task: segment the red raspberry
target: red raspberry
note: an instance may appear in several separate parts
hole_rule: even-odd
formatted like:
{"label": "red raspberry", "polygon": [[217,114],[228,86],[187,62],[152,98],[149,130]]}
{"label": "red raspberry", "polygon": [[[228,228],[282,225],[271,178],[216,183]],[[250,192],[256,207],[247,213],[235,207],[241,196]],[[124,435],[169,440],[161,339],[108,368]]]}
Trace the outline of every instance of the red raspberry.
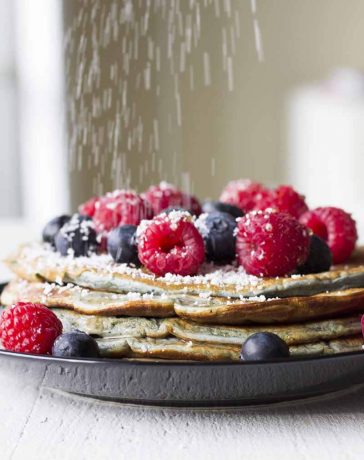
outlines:
{"label": "red raspberry", "polygon": [[62,332],[62,323],[53,312],[43,305],[24,302],[17,302],[14,306],[3,311],[0,320],[0,339],[5,349],[12,351],[25,353],[44,354],[50,353],[55,340]]}
{"label": "red raspberry", "polygon": [[96,204],[99,200],[99,197],[96,196],[91,198],[90,199],[81,205],[79,207],[79,214],[88,216],[92,218],[94,216],[95,212]]}
{"label": "red raspberry", "polygon": [[133,225],[137,225],[144,219],[152,217],[150,207],[142,197],[133,191],[120,190],[109,193],[99,199],[95,206],[95,212],[93,217],[96,227],[99,232],[107,232],[121,225],[129,224]]}
{"label": "red raspberry", "polygon": [[171,207],[182,207],[183,203],[183,196],[182,192],[172,185],[166,182],[162,182],[157,186],[155,185],[150,187],[145,193],[145,198],[150,204],[153,210],[155,215],[159,214],[164,210]]}
{"label": "red raspberry", "polygon": [[271,208],[279,212],[284,212],[289,214],[298,219],[302,214],[308,210],[305,200],[304,196],[298,193],[290,186],[282,185],[271,191],[259,201],[255,209],[263,210]]}
{"label": "red raspberry", "polygon": [[308,227],[317,235],[324,239],[327,243],[332,253],[334,264],[344,263],[349,259],[356,245],[357,237],[356,223],[349,214],[340,208],[332,207],[321,207],[307,212],[300,217],[300,222]]}
{"label": "red raspberry", "polygon": [[248,212],[256,208],[260,201],[264,199],[269,192],[261,183],[255,183],[248,179],[241,179],[239,180],[229,182],[221,194],[220,201],[229,204],[236,206],[243,210],[244,212]]}
{"label": "red raspberry", "polygon": [[283,276],[291,273],[307,259],[309,248],[309,237],[307,229],[291,216],[285,213],[281,213],[269,210],[270,211],[253,211],[240,219],[238,223],[237,243],[237,255],[239,264],[243,266],[248,273],[256,276],[265,277]]}
{"label": "red raspberry", "polygon": [[185,193],[183,193],[182,196],[182,207],[187,210],[193,215],[198,216],[201,214],[202,210],[201,205],[199,201],[195,196]]}
{"label": "red raspberry", "polygon": [[152,272],[157,275],[162,276],[168,273],[180,275],[184,276],[196,274],[205,256],[205,251],[203,239],[197,229],[191,221],[191,217],[187,212],[173,211],[167,215],[163,213],[156,217],[145,225],[141,225],[138,234],[138,253],[140,261]]}
{"label": "red raspberry", "polygon": [[179,207],[186,209],[192,214],[197,216],[201,214],[201,206],[198,200],[195,196],[182,192],[172,185],[162,181],[158,186],[151,186],[145,193],[145,198],[150,204],[153,209],[155,216],[168,208]]}

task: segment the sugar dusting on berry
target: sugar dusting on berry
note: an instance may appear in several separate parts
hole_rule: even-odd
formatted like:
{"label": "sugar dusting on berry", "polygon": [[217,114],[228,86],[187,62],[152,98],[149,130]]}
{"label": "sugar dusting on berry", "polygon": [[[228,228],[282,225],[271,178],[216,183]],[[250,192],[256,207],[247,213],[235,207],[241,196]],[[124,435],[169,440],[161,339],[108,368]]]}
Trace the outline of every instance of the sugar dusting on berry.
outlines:
{"label": "sugar dusting on berry", "polygon": [[252,211],[241,219],[238,224],[239,231],[237,237],[237,253],[239,263],[251,274],[262,277],[267,277],[284,276],[291,273],[301,264],[306,260],[308,254],[309,240],[307,229],[289,214],[267,210],[265,211]]}
{"label": "sugar dusting on berry", "polygon": [[168,213],[162,213],[157,216],[154,220],[142,220],[137,229],[137,239],[143,238],[148,227],[155,221],[160,222],[166,222],[170,224],[172,230],[176,230],[178,224],[181,220],[193,223],[194,219],[188,211],[173,210],[167,214]]}
{"label": "sugar dusting on berry", "polygon": [[197,219],[195,224],[200,233],[203,237],[207,237],[209,233],[209,230],[206,224],[206,220],[208,216],[208,213],[203,213]]}

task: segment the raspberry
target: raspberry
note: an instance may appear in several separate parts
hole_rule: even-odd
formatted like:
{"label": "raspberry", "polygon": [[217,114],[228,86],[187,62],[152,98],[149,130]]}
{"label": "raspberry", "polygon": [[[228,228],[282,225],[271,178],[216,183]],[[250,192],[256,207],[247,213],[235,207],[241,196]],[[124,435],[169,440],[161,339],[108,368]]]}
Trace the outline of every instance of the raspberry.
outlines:
{"label": "raspberry", "polygon": [[202,209],[201,205],[199,201],[195,196],[185,193],[183,193],[182,196],[182,207],[187,210],[193,215],[198,216],[202,213]]}
{"label": "raspberry", "polygon": [[183,203],[183,196],[182,192],[172,185],[166,182],[162,182],[157,186],[155,185],[150,187],[145,193],[145,198],[150,204],[152,208],[155,215],[160,213],[164,210],[168,208],[177,207],[182,207]]}
{"label": "raspberry", "polygon": [[248,212],[256,208],[261,200],[265,199],[265,198],[269,192],[262,184],[253,182],[248,179],[242,179],[229,182],[221,194],[220,201],[229,204],[236,206],[246,212]]}
{"label": "raspberry", "polygon": [[191,221],[191,217],[188,212],[173,211],[168,214],[163,213],[155,217],[152,221],[146,222],[146,225],[141,225],[138,232],[138,253],[140,261],[152,272],[157,275],[162,276],[168,273],[181,275],[184,276],[196,274],[201,264],[204,260],[205,251],[203,239],[197,229]]}
{"label": "raspberry", "polygon": [[256,209],[263,210],[271,208],[279,212],[284,212],[289,214],[298,219],[302,214],[308,210],[305,200],[304,196],[296,192],[293,188],[289,186],[281,185],[275,189],[270,191],[257,204]]}
{"label": "raspberry", "polygon": [[237,242],[237,256],[239,264],[243,266],[248,273],[257,276],[264,276],[268,277],[283,276],[291,273],[300,265],[304,263],[307,258],[309,249],[309,237],[307,229],[296,220],[288,214],[269,210],[265,211],[253,211],[240,219],[238,223]]}
{"label": "raspberry", "polygon": [[183,208],[195,215],[201,214],[201,205],[195,196],[182,192],[172,185],[162,181],[158,186],[151,186],[145,193],[145,199],[150,203],[155,215],[156,215],[169,208]]}
{"label": "raspberry", "polygon": [[92,218],[94,216],[96,207],[96,203],[99,201],[99,197],[95,196],[94,196],[87,201],[81,205],[79,207],[79,214],[88,216]]}
{"label": "raspberry", "polygon": [[128,224],[133,225],[137,225],[144,219],[151,218],[151,211],[149,206],[143,198],[133,191],[122,190],[118,190],[107,194],[99,199],[95,206],[95,212],[93,217],[96,227],[99,232],[107,232],[119,226]]}
{"label": "raspberry", "polygon": [[340,208],[332,207],[321,207],[307,212],[300,217],[300,222],[308,227],[317,235],[324,239],[327,243],[332,253],[334,264],[344,263],[349,259],[355,247],[357,236],[356,223],[349,214]]}
{"label": "raspberry", "polygon": [[53,312],[43,305],[24,302],[18,302],[11,308],[4,310],[0,319],[0,339],[5,349],[12,351],[25,353],[44,354],[50,353],[55,340],[62,332],[62,323]]}

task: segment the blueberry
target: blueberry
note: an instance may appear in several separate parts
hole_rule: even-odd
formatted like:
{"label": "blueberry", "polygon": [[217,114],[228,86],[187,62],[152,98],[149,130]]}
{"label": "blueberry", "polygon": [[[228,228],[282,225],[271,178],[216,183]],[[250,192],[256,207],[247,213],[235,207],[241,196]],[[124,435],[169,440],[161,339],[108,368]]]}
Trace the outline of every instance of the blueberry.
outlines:
{"label": "blueberry", "polygon": [[56,250],[64,256],[71,254],[76,257],[83,256],[88,256],[91,252],[96,252],[98,244],[97,241],[97,235],[92,220],[76,214],[67,222],[66,222],[56,235],[55,240]]}
{"label": "blueberry", "polygon": [[301,274],[320,273],[329,270],[332,264],[332,254],[330,249],[325,241],[319,237],[315,235],[310,235],[310,245],[308,258],[304,264],[298,267],[297,272]]}
{"label": "blueberry", "polygon": [[244,216],[244,212],[239,208],[233,205],[217,201],[207,201],[203,204],[202,209],[204,213],[220,212],[224,212],[229,214],[235,218],[243,217]]}
{"label": "blueberry", "polygon": [[55,238],[58,232],[63,226],[66,223],[70,220],[70,216],[68,215],[62,215],[57,217],[56,217],[49,221],[44,228],[42,234],[42,238],[44,242],[49,243],[54,247],[55,245]]}
{"label": "blueberry", "polygon": [[138,252],[136,238],[136,233],[137,227],[133,225],[124,225],[114,229],[110,232],[108,236],[107,247],[109,253],[116,262],[121,263],[133,264],[139,267],[140,263],[138,256]]}
{"label": "blueberry", "polygon": [[61,334],[55,341],[52,348],[52,355],[56,357],[71,358],[77,357],[90,358],[97,358],[100,354],[98,345],[95,339],[83,332],[79,331],[75,331]]}
{"label": "blueberry", "polygon": [[235,259],[236,247],[236,239],[234,234],[236,227],[236,221],[230,214],[219,212],[214,212],[209,214],[203,214],[196,220],[196,225],[204,239],[205,243],[206,256],[207,260],[219,263],[227,263],[231,262]]}
{"label": "blueberry", "polygon": [[252,361],[262,361],[282,358],[286,358],[290,356],[290,352],[286,342],[281,339],[278,335],[268,332],[260,332],[252,335],[243,343],[240,356],[241,360]]}

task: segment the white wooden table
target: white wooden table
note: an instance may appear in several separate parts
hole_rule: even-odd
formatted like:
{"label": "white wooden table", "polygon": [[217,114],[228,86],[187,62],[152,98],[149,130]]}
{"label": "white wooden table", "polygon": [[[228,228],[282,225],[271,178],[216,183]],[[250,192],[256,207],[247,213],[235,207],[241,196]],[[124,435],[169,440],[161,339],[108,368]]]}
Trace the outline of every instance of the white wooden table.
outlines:
{"label": "white wooden table", "polygon": [[117,404],[97,402],[67,395],[41,387],[42,375],[32,376],[32,382],[27,381],[31,375],[25,375],[23,379],[15,379],[13,374],[0,368],[0,458],[4,460],[11,459],[144,459],[266,459],[294,460],[305,459],[362,459],[364,450],[364,390],[352,396],[344,396],[339,399],[273,409],[216,411],[200,411],[126,407]]}
{"label": "white wooden table", "polygon": [[[66,459],[144,459],[250,459],[295,459],[364,459],[364,389],[353,394],[286,407],[242,410],[199,411],[127,407],[116,404],[98,402],[85,398],[71,396],[43,387],[43,374],[31,370],[20,378],[0,362],[0,460],[17,459],[21,460]],[[18,223],[9,222],[0,227],[0,241],[8,241],[11,233],[13,246],[19,241],[32,239],[29,228]],[[0,257],[10,250],[11,246],[0,249]],[[6,277],[7,273],[0,268],[0,278]]]}

